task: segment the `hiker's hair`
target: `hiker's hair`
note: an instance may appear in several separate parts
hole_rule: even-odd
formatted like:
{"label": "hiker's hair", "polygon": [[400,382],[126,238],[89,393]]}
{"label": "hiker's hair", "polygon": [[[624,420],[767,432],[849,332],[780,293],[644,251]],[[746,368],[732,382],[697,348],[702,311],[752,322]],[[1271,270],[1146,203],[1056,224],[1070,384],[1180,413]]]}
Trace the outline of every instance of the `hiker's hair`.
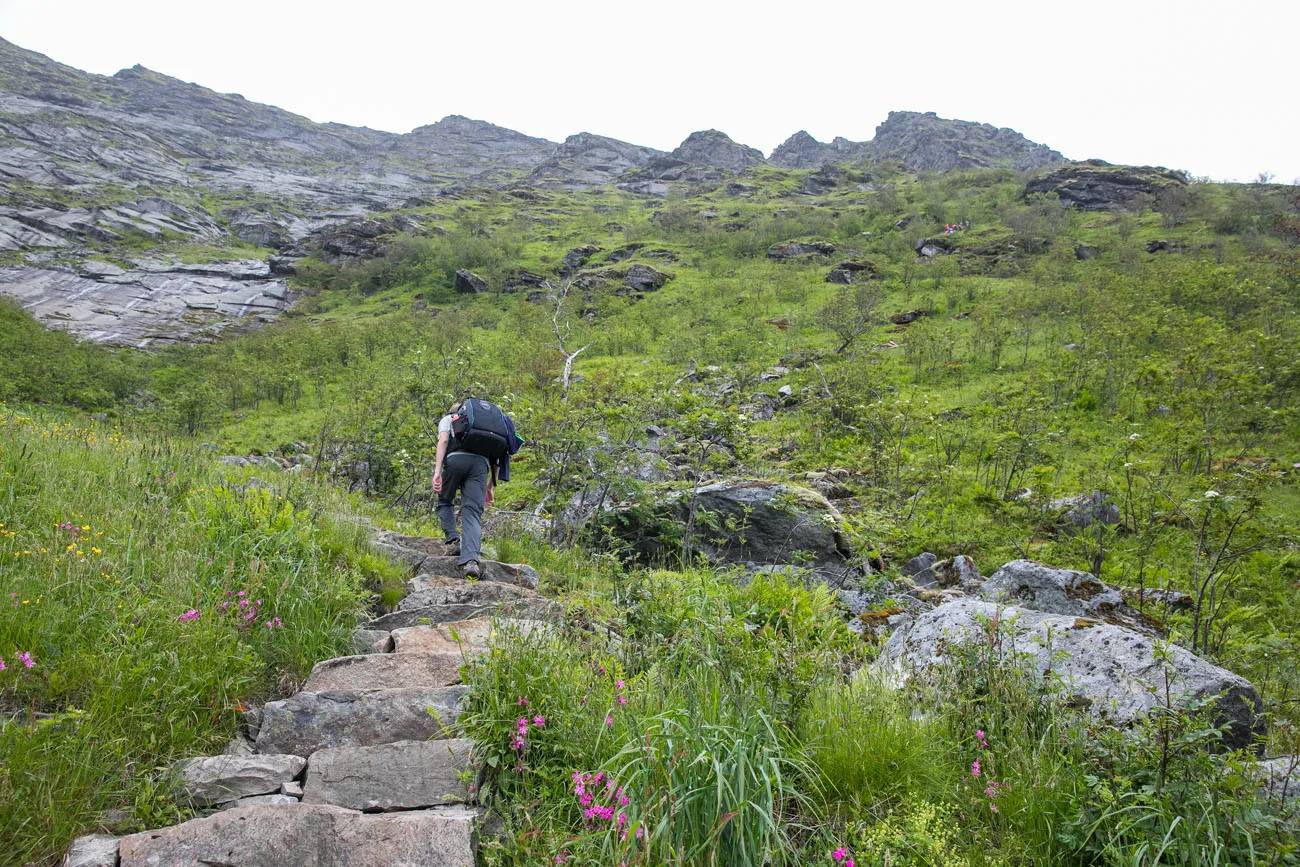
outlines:
{"label": "hiker's hair", "polygon": [[454,414],[458,412],[461,408],[463,404],[463,400],[455,400],[450,406],[448,410],[448,414]]}

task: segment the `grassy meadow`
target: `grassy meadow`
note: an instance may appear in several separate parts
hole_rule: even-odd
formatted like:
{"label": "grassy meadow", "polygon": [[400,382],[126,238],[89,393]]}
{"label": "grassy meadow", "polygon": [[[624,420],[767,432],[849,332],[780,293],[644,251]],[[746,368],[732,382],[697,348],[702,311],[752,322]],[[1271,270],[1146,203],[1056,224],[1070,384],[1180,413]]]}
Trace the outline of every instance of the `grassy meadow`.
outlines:
{"label": "grassy meadow", "polygon": [[[479,191],[404,212],[441,231],[396,237],[381,258],[341,265],[300,261],[295,312],[259,332],[147,355],[77,344],[0,305],[1,424],[0,581],[18,604],[0,624],[0,704],[36,722],[0,732],[0,839],[24,861],[48,862],[75,832],[156,824],[179,816],[154,771],[174,757],[216,750],[234,730],[237,705],[291,690],[314,660],[336,653],[385,572],[336,513],[362,509],[382,520],[427,529],[435,421],[453,397],[489,394],[511,409],[528,443],[497,507],[557,519],[548,532],[488,538],[499,558],[531,562],[569,613],[554,633],[520,636],[467,670],[472,702],[462,727],[481,743],[504,833],[484,838],[484,864],[1160,865],[1297,863],[1295,813],[1251,782],[1255,757],[1296,755],[1300,683],[1300,495],[1294,482],[1300,465],[1300,201],[1292,187],[1192,182],[1111,212],[1083,212],[1022,195],[1026,178],[1004,170],[915,177],[884,166],[858,166],[830,193],[807,194],[806,173],[759,168],[734,187],[684,189],[658,200],[618,192]],[[1093,572],[1110,585],[1187,591],[1202,600],[1192,611],[1152,610],[1176,641],[1254,681],[1271,728],[1257,752],[1225,752],[1203,712],[1167,710],[1124,733],[1091,722],[983,643],[932,684],[899,687],[862,672],[879,648],[849,632],[833,593],[776,576],[748,582],[699,561],[638,564],[564,508],[584,488],[630,503],[699,481],[740,477],[835,483],[835,502],[860,556],[884,567],[866,582],[889,611],[900,564],[923,551],[972,557],[986,576],[1016,557]],[[293,442],[319,458],[316,473],[262,472],[263,488],[216,470],[213,454],[273,453]],[[1097,490],[1119,507],[1119,524],[1058,533],[1056,500]],[[654,454],[677,467],[662,487],[638,479],[652,427],[664,433]],[[832,243],[835,253],[776,261],[768,248],[788,240]],[[649,266],[671,278],[656,292],[624,290],[628,266]],[[341,493],[344,470],[365,462],[374,488],[368,500]],[[600,248],[571,280],[558,274],[565,252],[584,244]],[[491,292],[458,296],[452,278],[463,267],[484,277]],[[860,266],[851,285],[827,282],[828,271],[847,260]],[[251,626],[220,605],[258,600]],[[918,242],[941,236],[952,249],[927,260]],[[550,290],[518,289],[521,271],[547,278]]]}

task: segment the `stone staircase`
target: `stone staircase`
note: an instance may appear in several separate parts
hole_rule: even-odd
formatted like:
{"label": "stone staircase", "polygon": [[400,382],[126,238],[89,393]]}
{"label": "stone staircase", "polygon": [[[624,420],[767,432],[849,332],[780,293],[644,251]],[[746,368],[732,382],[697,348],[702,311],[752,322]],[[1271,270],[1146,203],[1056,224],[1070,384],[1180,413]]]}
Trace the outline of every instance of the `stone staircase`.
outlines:
{"label": "stone staircase", "polygon": [[76,839],[63,860],[67,867],[474,867],[480,813],[477,804],[473,742],[453,735],[466,691],[458,672],[467,657],[489,651],[499,633],[544,629],[554,607],[537,593],[538,575],[529,567],[487,561],[479,581],[459,578],[455,558],[442,556],[443,540],[377,532],[374,547],[411,570],[405,595],[395,610],[363,624],[354,635],[354,655],[318,662],[299,693],[246,713],[244,730],[222,756],[189,759],[175,767],[182,796],[213,813],[175,826],[121,837],[94,835]]}

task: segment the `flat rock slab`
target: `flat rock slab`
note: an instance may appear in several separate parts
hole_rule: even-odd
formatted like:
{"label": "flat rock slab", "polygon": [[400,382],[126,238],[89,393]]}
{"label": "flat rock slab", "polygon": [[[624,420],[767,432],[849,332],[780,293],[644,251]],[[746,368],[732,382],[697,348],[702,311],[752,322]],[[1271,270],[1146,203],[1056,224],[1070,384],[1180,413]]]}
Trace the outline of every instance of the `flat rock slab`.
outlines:
{"label": "flat rock slab", "polygon": [[416,576],[407,583],[407,596],[398,603],[398,609],[422,608],[432,605],[472,604],[487,605],[539,598],[533,591],[508,584],[480,581],[474,582],[429,574]]}
{"label": "flat rock slab", "polygon": [[312,756],[304,789],[304,803],[329,804],[365,811],[403,810],[469,802],[471,798],[467,774],[474,742],[465,738],[435,741],[412,741],[369,747],[348,747],[319,750]]}
{"label": "flat rock slab", "polygon": [[189,759],[176,763],[178,791],[190,802],[198,806],[209,806],[238,800],[245,797],[279,792],[283,784],[300,776],[307,765],[307,760],[295,754],[271,755],[227,755]]}
{"label": "flat rock slab", "polygon": [[368,654],[331,659],[317,663],[303,687],[304,692],[315,692],[411,688],[434,688],[454,685],[461,681],[459,670],[465,660],[459,651],[449,652],[386,654]]}
{"label": "flat rock slab", "polygon": [[479,619],[400,628],[391,632],[395,653],[448,652],[476,655],[486,653],[500,637],[513,632],[526,635],[536,630],[549,629],[549,625],[539,621],[525,619],[502,621],[484,618]]}
{"label": "flat rock slab", "polygon": [[463,685],[430,689],[406,688],[360,692],[346,691],[298,694],[288,699],[266,704],[256,746],[261,754],[288,754],[309,756],[321,748],[345,746],[368,746],[408,740],[426,740],[445,737],[447,728],[454,724],[460,713],[460,703],[467,690]]}
{"label": "flat rock slab", "polygon": [[119,838],[107,835],[89,835],[74,839],[62,862],[62,867],[117,867],[118,862]]}
{"label": "flat rock slab", "polygon": [[121,867],[351,867],[473,867],[475,861],[477,812],[459,807],[371,816],[335,806],[299,804],[282,805],[241,807],[167,828],[123,837],[120,844]]}

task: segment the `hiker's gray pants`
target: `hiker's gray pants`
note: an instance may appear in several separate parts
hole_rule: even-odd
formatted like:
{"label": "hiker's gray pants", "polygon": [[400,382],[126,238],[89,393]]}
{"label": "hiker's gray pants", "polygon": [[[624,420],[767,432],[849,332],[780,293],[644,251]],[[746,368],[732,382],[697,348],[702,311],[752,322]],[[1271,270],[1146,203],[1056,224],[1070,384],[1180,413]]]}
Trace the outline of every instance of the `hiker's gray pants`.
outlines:
{"label": "hiker's gray pants", "polygon": [[[445,456],[442,477],[442,489],[438,497],[436,510],[445,538],[450,539],[460,537],[459,565],[463,565],[472,560],[479,561],[482,536],[481,517],[484,508],[489,472],[489,460],[482,456],[465,452],[454,452]],[[457,517],[454,501],[457,491],[461,492],[460,517],[461,529],[457,532]]]}

